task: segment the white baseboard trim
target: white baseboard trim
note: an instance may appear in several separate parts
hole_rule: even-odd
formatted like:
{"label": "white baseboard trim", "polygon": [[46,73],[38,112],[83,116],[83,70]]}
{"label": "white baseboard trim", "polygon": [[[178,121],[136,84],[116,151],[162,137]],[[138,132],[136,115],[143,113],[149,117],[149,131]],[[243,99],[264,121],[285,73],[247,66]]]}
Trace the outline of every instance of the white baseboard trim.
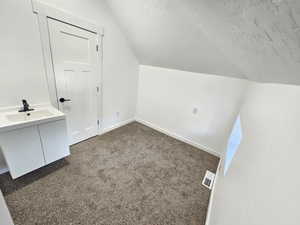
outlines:
{"label": "white baseboard trim", "polygon": [[8,168],[0,168],[0,174],[3,174],[9,171]]}
{"label": "white baseboard trim", "polygon": [[112,126],[105,128],[103,128],[99,135],[101,135],[109,132],[113,130],[126,125],[130,123],[135,121],[135,119],[133,118],[131,119],[129,119],[118,123]]}
{"label": "white baseboard trim", "polygon": [[207,152],[211,154],[220,158],[221,158],[221,155],[217,152],[206,146],[198,143],[190,139],[184,137],[161,127],[152,123],[139,118],[134,119],[138,122],[158,131],[167,135],[171,137],[181,141],[199,149]]}
{"label": "white baseboard trim", "polygon": [[221,170],[221,167],[222,159],[220,159],[217,170],[214,182],[213,187],[211,191],[211,195],[210,195],[208,208],[206,216],[206,220],[205,225],[210,225],[210,220],[211,216],[212,208],[214,197],[216,187],[218,178],[220,174]]}

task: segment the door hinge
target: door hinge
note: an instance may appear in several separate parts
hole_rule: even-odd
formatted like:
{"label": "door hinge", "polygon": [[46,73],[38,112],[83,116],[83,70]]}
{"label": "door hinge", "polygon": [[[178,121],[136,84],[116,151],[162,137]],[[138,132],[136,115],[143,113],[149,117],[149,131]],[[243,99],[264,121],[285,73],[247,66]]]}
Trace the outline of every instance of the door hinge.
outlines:
{"label": "door hinge", "polygon": [[99,49],[99,45],[96,45],[96,50],[98,53]]}
{"label": "door hinge", "polygon": [[98,86],[96,88],[96,90],[99,94],[100,90],[100,87]]}

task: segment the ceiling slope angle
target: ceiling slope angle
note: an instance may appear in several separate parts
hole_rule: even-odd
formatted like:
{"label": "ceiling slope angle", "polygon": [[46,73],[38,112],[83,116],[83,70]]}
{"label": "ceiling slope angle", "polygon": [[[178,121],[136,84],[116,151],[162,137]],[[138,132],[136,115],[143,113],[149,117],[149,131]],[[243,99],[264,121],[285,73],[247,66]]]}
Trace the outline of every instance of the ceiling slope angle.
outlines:
{"label": "ceiling slope angle", "polygon": [[227,58],[205,34],[201,28],[201,24],[195,20],[189,8],[183,7],[184,1],[174,0],[170,1],[166,0],[149,0],[145,1],[137,0],[130,0],[126,1],[116,0],[108,0],[107,2],[129,40],[141,64],[156,66],[187,71],[212,74],[232,76],[233,77],[244,78],[242,71]]}
{"label": "ceiling slope angle", "polygon": [[141,64],[157,66],[194,72],[213,74],[247,79],[260,82],[266,82],[300,84],[300,1],[296,0],[190,0],[183,1],[177,0],[149,0],[145,1],[137,0],[107,0],[107,2],[133,47]]}

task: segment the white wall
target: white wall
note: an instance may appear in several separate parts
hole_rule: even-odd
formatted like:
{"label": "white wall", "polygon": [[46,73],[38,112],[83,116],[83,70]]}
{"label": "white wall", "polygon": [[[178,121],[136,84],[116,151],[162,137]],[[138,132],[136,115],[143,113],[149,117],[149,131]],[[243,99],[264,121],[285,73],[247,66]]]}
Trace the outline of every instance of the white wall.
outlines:
{"label": "white wall", "polygon": [[[1,27],[0,44],[0,107],[20,105],[20,100],[24,98],[28,99],[30,104],[35,104],[49,102],[47,87],[42,57],[41,45],[36,15],[33,14],[30,0],[1,0],[0,5],[0,23]],[[134,118],[135,114],[137,97],[138,71],[138,62],[135,56],[129,47],[126,39],[117,26],[111,15],[110,10],[103,0],[44,0],[42,1],[79,17],[84,18],[97,24],[105,28],[104,47],[103,72],[103,127],[108,128],[121,122]],[[0,169],[5,166],[1,162],[3,157],[0,154]],[[119,112],[119,116],[117,118],[117,112]]]}
{"label": "white wall", "polygon": [[258,84],[252,83],[241,111],[241,122],[243,133],[243,139],[239,149],[233,160],[226,176],[220,175],[216,187],[213,203],[210,225],[259,225],[263,224],[282,225],[294,225],[299,224],[300,219],[299,208],[300,197],[299,193],[300,181],[298,177],[298,173],[300,169],[299,161],[300,155],[300,144],[299,140],[300,130],[300,86],[295,86],[268,84]]}
{"label": "white wall", "polygon": [[2,193],[0,189],[0,216],[1,220],[0,221],[0,225],[13,225],[13,222],[11,216],[9,212],[6,204]]}
{"label": "white wall", "polygon": [[[237,115],[243,95],[247,87],[248,82],[244,80],[229,78],[218,76],[194,73],[148,66],[140,66],[137,118],[175,134],[191,141],[205,149],[212,150],[222,155],[232,127]],[[193,114],[193,107],[198,108],[198,114]]]}
{"label": "white wall", "polygon": [[43,64],[41,45],[36,17],[33,15],[30,0],[24,0],[20,1],[16,0],[0,0],[0,25],[1,29],[0,42],[0,107],[21,105],[21,100],[24,98],[29,100],[29,103],[41,103],[48,102],[49,100]]}

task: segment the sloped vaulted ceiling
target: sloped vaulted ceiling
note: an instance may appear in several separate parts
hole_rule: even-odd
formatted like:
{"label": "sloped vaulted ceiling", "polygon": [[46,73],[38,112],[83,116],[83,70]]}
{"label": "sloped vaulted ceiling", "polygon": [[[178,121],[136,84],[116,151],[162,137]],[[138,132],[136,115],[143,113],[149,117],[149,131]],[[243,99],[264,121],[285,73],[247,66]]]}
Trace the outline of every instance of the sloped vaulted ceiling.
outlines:
{"label": "sloped vaulted ceiling", "polygon": [[132,44],[141,64],[158,66],[196,72],[206,73],[243,78],[256,81],[300,84],[300,0],[294,0],[125,0],[106,0]]}

